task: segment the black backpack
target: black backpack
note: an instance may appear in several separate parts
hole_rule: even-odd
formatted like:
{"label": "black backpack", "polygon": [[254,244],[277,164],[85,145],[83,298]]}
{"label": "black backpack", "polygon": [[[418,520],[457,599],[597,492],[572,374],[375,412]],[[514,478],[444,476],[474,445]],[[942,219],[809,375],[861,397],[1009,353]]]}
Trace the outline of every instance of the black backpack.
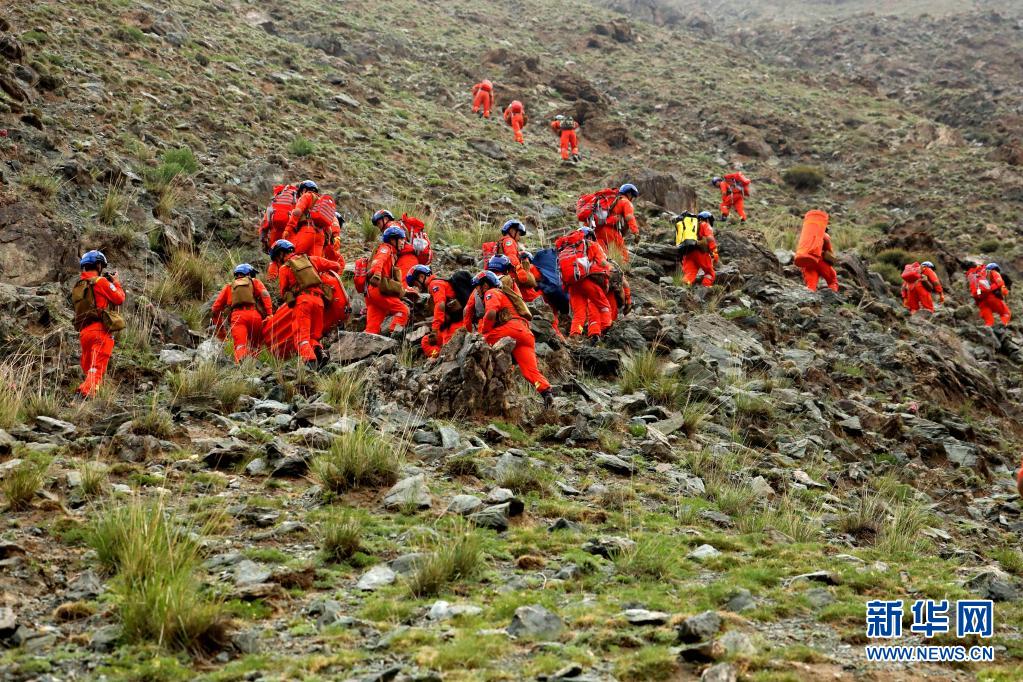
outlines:
{"label": "black backpack", "polygon": [[456,298],[463,307],[468,301],[473,290],[472,283],[473,276],[468,271],[460,270],[453,273],[448,279],[448,281],[454,290]]}

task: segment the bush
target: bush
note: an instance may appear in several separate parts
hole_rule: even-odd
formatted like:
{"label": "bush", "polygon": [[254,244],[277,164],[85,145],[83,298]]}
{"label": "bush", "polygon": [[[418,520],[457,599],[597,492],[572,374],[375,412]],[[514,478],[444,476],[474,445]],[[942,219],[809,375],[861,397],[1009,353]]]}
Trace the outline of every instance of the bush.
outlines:
{"label": "bush", "polygon": [[199,169],[199,164],[193,152],[187,147],[179,147],[179,148],[166,151],[161,157],[164,165],[169,166],[175,166],[180,169],[181,173],[190,175],[196,173]]}
{"label": "bush", "polygon": [[624,573],[640,578],[661,580],[671,575],[674,567],[678,565],[678,549],[665,536],[650,536],[639,541],[633,550],[618,555],[615,560],[618,569]]}
{"label": "bush", "polygon": [[783,180],[789,185],[798,190],[815,190],[823,184],[825,177],[823,171],[817,167],[806,165],[798,165],[790,168],[783,173]]}
{"label": "bush", "polygon": [[167,379],[171,394],[171,404],[177,406],[191,403],[204,402],[215,403],[227,411],[233,411],[241,397],[249,386],[242,377],[232,371],[224,371],[215,364],[203,362],[191,369],[178,369],[169,374]]}
{"label": "bush", "polygon": [[26,174],[22,178],[22,182],[24,186],[46,198],[51,198],[57,194],[60,189],[60,181],[55,177],[39,173]]}
{"label": "bush", "polygon": [[336,372],[329,375],[320,377],[316,383],[324,401],[343,411],[358,410],[363,407],[365,398],[363,381],[355,372]]}
{"label": "bush", "polygon": [[361,550],[361,538],[364,530],[360,520],[348,512],[331,516],[320,525],[320,548],[325,558],[329,561],[339,562],[348,559]]}
{"label": "bush", "polygon": [[302,157],[311,155],[315,150],[315,146],[313,142],[301,136],[295,138],[289,143],[288,150],[293,156]]}
{"label": "bush", "polygon": [[631,357],[622,370],[620,377],[623,393],[631,393],[642,390],[655,402],[664,405],[673,405],[680,401],[682,386],[677,378],[663,375],[660,360],[655,352],[649,348],[638,352]]}
{"label": "bush", "polygon": [[117,219],[120,213],[127,205],[128,197],[124,189],[124,181],[116,181],[109,186],[99,211],[98,216],[100,222],[107,225],[113,225]]}
{"label": "bush", "polygon": [[473,577],[482,569],[483,561],[482,540],[476,532],[464,531],[454,541],[443,544],[421,561],[408,580],[408,590],[415,597],[420,598],[437,594],[448,584],[458,579],[465,580]]}
{"label": "bush", "polygon": [[111,588],[122,624],[123,635],[129,642],[153,642],[168,647],[206,654],[225,645],[227,629],[220,602],[201,591],[201,585],[196,575],[201,559],[199,544],[193,529],[175,525],[162,504],[134,501],[126,505],[109,509],[98,518],[87,535],[88,544],[94,549],[103,568],[116,576]]}
{"label": "bush", "polygon": [[187,250],[178,250],[173,253],[167,267],[167,276],[158,282],[152,293],[154,300],[163,305],[188,301],[204,301],[217,287],[216,273],[218,267],[203,253],[197,253]]}
{"label": "bush", "polygon": [[313,474],[325,489],[338,494],[362,487],[378,487],[392,484],[397,481],[401,457],[404,453],[405,443],[396,444],[376,434],[368,427],[361,425],[352,432],[340,435],[333,443],[330,450],[314,459],[311,466]]}
{"label": "bush", "polygon": [[158,407],[157,403],[154,399],[148,409],[135,414],[132,419],[132,432],[139,435],[149,435],[159,438],[167,438],[174,434],[174,426],[170,413]]}
{"label": "bush", "polygon": [[40,462],[27,460],[22,462],[16,467],[8,471],[0,484],[0,489],[3,493],[9,510],[16,511],[27,509],[31,505],[31,501],[42,488],[45,482],[45,475],[48,468],[48,462]]}

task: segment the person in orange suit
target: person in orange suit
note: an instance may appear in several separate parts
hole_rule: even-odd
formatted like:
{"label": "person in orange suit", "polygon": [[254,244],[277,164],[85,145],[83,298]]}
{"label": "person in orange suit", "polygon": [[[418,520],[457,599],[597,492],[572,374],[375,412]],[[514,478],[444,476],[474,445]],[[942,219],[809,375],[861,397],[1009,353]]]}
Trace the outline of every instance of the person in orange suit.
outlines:
{"label": "person in orange suit", "polygon": [[527,235],[527,228],[520,220],[513,218],[506,221],[501,228],[502,239],[498,242],[497,255],[504,255],[511,263],[511,272],[519,288],[535,288],[536,282],[530,270],[521,261],[519,256],[521,249],[518,239]]}
{"label": "person in orange suit", "polygon": [[570,153],[573,162],[579,162],[579,152],[577,132],[579,125],[573,118],[558,114],[551,124],[551,129],[560,136],[560,153],[563,161],[569,160]]}
{"label": "person in orange suit", "polygon": [[125,301],[125,293],[115,271],[103,277],[108,261],[102,252],[92,249],[80,258],[80,278],[72,290],[72,299],[74,306],[74,323],[80,337],[81,357],[80,365],[85,375],[83,382],[77,387],[77,392],[84,397],[93,397],[102,384],[115,344],[113,333],[123,328],[123,317],[110,315]]}
{"label": "person in orange suit", "polygon": [[607,297],[608,280],[610,268],[605,252],[595,237],[594,232],[590,227],[580,228],[584,235],[586,243],[586,257],[589,263],[587,274],[579,280],[568,284],[568,290],[572,315],[570,330],[570,338],[580,338],[584,332],[594,343],[612,324],[611,307]]}
{"label": "person in orange suit", "polygon": [[258,347],[261,342],[264,318],[273,313],[272,301],[268,291],[261,281],[255,278],[257,271],[251,264],[245,263],[236,266],[233,272],[235,280],[225,286],[215,300],[212,309],[213,324],[217,328],[222,327],[224,310],[228,311],[228,318],[233,344],[235,362],[240,362],[251,354],[253,349]]}
{"label": "person in orange suit", "polygon": [[634,184],[626,183],[621,186],[618,191],[618,196],[615,200],[604,225],[597,226],[595,236],[602,249],[607,253],[621,252],[622,261],[629,263],[629,254],[623,236],[623,224],[632,235],[639,235],[638,223],[635,217],[635,210],[633,202],[639,195],[639,190]]}
{"label": "person in orange suit", "polygon": [[463,313],[454,288],[449,281],[434,276],[428,265],[415,265],[406,276],[406,284],[417,291],[430,294],[433,302],[433,315],[430,333],[422,338],[421,346],[427,358],[436,357],[458,330],[464,327]]}
{"label": "person in orange suit", "polygon": [[407,305],[403,302],[404,288],[400,280],[396,276],[398,254],[405,245],[406,233],[401,227],[392,226],[385,229],[381,235],[381,242],[371,260],[368,270],[366,301],[367,312],[366,319],[366,333],[380,334],[383,322],[388,315],[393,317],[388,331],[393,337],[401,334],[409,319],[410,311]]}
{"label": "person in orange suit", "polygon": [[350,314],[351,310],[347,293],[344,288],[340,274],[343,270],[343,264],[339,264],[341,268],[337,271],[324,270],[319,273],[325,292],[329,289],[332,293],[331,300],[325,303],[322,331],[319,339],[336,326],[345,322]]}
{"label": "person in orange suit", "polygon": [[431,243],[423,222],[417,218],[411,217],[406,214],[400,220],[396,220],[391,212],[385,209],[380,209],[373,214],[371,221],[381,233],[390,226],[400,227],[406,234],[406,242],[398,254],[397,265],[403,280],[414,265],[429,265],[432,261],[433,252]]}
{"label": "person in orange suit", "polygon": [[750,181],[741,173],[731,173],[721,177],[712,178],[712,185],[719,188],[722,195],[720,209],[723,221],[727,221],[730,214],[730,209],[734,208],[742,223],[747,220],[747,215],[744,209],[744,199],[749,196]]}
{"label": "person in orange suit", "polygon": [[835,256],[830,235],[825,227],[821,257],[814,267],[801,267],[805,284],[810,291],[817,291],[820,278],[823,278],[829,288],[835,292],[839,290],[836,271],[833,266],[835,262]]}
{"label": "person in orange suit", "polygon": [[293,244],[286,240],[280,240],[271,247],[271,259],[278,264],[280,292],[286,303],[294,309],[292,332],[295,347],[300,357],[310,366],[320,366],[326,361],[319,340],[322,336],[325,304],[323,284],[319,272],[324,271],[337,272],[338,263],[320,257],[297,253]]}
{"label": "person in orange suit", "polygon": [[970,270],[966,274],[967,281],[978,307],[979,312],[986,326],[993,327],[996,314],[1003,325],[1008,325],[1011,319],[1011,312],[1004,299],[1008,296],[1008,289],[1000,272],[1000,266],[996,263],[990,263],[986,265],[980,264]]}
{"label": "person in orange suit", "polygon": [[485,79],[474,85],[472,89],[473,98],[473,107],[472,112],[479,115],[484,118],[489,118],[493,102],[493,83],[489,80]]}
{"label": "person in orange suit", "polygon": [[341,250],[341,242],[340,238],[341,230],[345,224],[345,220],[340,212],[335,212],[335,220],[331,227],[324,244],[324,251],[323,256],[328,259],[339,263],[341,271],[344,269],[344,259]]}
{"label": "person in orange suit", "polygon": [[311,180],[305,180],[298,185],[299,194],[290,218],[287,219],[287,225],[284,229],[283,239],[295,244],[295,254],[305,254],[322,258],[324,241],[323,234],[309,218],[309,213],[313,206],[319,198],[319,187]]}
{"label": "person in orange suit", "polygon": [[515,141],[524,145],[524,140],[522,132],[522,128],[526,125],[528,121],[523,104],[518,100],[513,100],[504,111],[503,116],[507,124],[512,127],[514,133]]}
{"label": "person in orange suit", "polygon": [[290,210],[294,208],[297,196],[297,187],[290,184],[284,184],[273,187],[273,198],[264,213],[260,230],[260,240],[263,251],[268,253],[271,245],[283,237],[284,230],[290,217]]}
{"label": "person in orange suit", "polygon": [[1022,462],[1016,477],[1017,491],[1021,498],[1023,498],[1023,464]]}
{"label": "person in orange suit", "polygon": [[526,321],[518,315],[510,299],[503,293],[501,283],[496,274],[488,271],[479,274],[473,280],[473,286],[483,298],[485,312],[479,323],[479,330],[489,345],[494,345],[504,338],[513,338],[516,343],[512,353],[522,375],[539,393],[543,399],[545,408],[551,408],[553,400],[553,391],[550,383],[539,370],[535,350],[535,339]]}
{"label": "person in orange suit", "polygon": [[682,254],[683,280],[690,286],[694,284],[702,270],[703,276],[700,283],[706,288],[712,286],[715,280],[715,274],[714,265],[720,261],[717,246],[712,227],[714,218],[710,211],[703,211],[698,214],[700,221],[697,234],[698,242],[696,247],[690,249]]}
{"label": "person in orange suit", "polygon": [[934,264],[929,261],[925,261],[920,264],[920,278],[914,282],[904,282],[901,291],[904,305],[912,314],[923,308],[933,313],[935,309],[932,292],[938,294],[941,303],[944,303],[945,298],[940,280],[934,270]]}

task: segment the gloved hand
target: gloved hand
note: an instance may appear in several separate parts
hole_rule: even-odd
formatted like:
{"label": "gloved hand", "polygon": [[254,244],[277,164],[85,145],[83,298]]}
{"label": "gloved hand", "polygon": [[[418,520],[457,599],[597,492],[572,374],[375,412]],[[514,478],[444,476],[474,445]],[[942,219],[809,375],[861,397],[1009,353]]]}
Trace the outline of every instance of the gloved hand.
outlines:
{"label": "gloved hand", "polygon": [[427,340],[430,345],[436,346],[438,342],[438,338],[436,333],[432,332],[427,335]]}
{"label": "gloved hand", "polygon": [[945,302],[945,297],[944,293],[941,293],[939,296],[940,303],[944,304]]}

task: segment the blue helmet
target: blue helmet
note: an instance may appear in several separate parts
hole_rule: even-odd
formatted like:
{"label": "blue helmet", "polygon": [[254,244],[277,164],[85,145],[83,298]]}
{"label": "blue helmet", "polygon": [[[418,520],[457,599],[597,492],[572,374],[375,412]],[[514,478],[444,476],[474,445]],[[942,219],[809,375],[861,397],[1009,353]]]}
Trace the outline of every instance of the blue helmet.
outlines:
{"label": "blue helmet", "polygon": [[930,268],[932,269],[935,267],[933,263],[929,261],[924,261],[920,264],[924,267]]}
{"label": "blue helmet", "polygon": [[993,262],[986,264],[985,269],[989,271],[1000,271],[1000,267],[997,263]]}
{"label": "blue helmet", "polygon": [[713,220],[713,215],[709,210],[705,210],[698,213],[697,217],[703,220]]}
{"label": "blue helmet", "polygon": [[491,272],[502,273],[508,272],[512,267],[510,259],[506,256],[501,254],[497,254],[489,258],[486,269]]}
{"label": "blue helmet", "polygon": [[346,221],[343,215],[339,212],[335,211],[335,217],[338,222],[338,224],[343,226],[344,225]]}
{"label": "blue helmet", "polygon": [[318,185],[314,181],[308,180],[300,182],[297,186],[297,193],[301,194],[308,191],[317,192],[318,194]]}
{"label": "blue helmet", "polygon": [[496,274],[489,271],[479,273],[473,278],[472,283],[473,288],[476,288],[485,282],[490,286],[496,288],[500,288],[501,284]]}
{"label": "blue helmet", "polygon": [[404,229],[396,226],[392,226],[384,230],[381,235],[381,242],[385,243],[392,239],[398,238],[399,239],[406,239],[406,233]]}
{"label": "blue helmet", "polygon": [[535,258],[531,252],[523,250],[519,254],[520,260],[526,260],[531,261]]}
{"label": "blue helmet", "polygon": [[80,266],[84,271],[87,267],[99,265],[99,266],[106,267],[108,263],[107,259],[101,251],[95,250],[90,250],[83,255],[80,260]]}
{"label": "blue helmet", "polygon": [[405,279],[407,285],[412,286],[414,281],[419,274],[422,274],[428,277],[432,275],[432,271],[430,267],[421,264],[417,264],[410,269],[407,273]]}
{"label": "blue helmet", "polygon": [[270,255],[271,259],[276,259],[281,253],[290,253],[295,251],[295,247],[293,243],[287,240],[281,239],[272,244],[269,255]]}
{"label": "blue helmet", "polygon": [[237,277],[249,277],[253,276],[258,272],[255,267],[248,263],[243,263],[238,265],[234,268],[233,275]]}
{"label": "blue helmet", "polygon": [[516,228],[521,235],[527,235],[527,230],[523,223],[514,217],[505,222],[502,227],[501,230],[502,235],[507,235],[512,228]]}
{"label": "blue helmet", "polygon": [[619,194],[631,195],[634,198],[639,196],[639,191],[635,184],[627,183],[620,186],[618,193]]}
{"label": "blue helmet", "polygon": [[382,209],[375,212],[372,217],[371,221],[374,225],[380,220],[385,218],[393,222],[394,218],[392,213],[386,209]]}
{"label": "blue helmet", "polygon": [[595,232],[593,228],[586,226],[583,227],[580,227],[578,231],[583,233],[584,237],[587,239],[595,239]]}

